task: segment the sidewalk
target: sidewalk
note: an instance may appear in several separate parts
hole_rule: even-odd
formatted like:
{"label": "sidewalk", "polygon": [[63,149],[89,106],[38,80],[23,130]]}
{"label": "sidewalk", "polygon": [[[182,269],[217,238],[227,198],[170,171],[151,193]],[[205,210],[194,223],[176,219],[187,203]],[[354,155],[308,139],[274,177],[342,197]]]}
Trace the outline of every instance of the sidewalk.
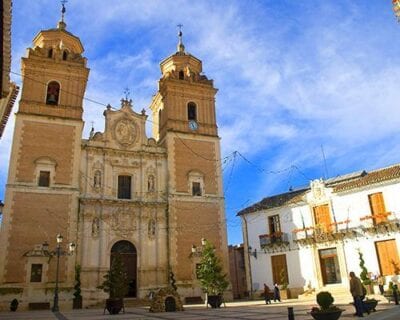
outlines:
{"label": "sidewalk", "polygon": [[[81,320],[85,319],[92,320],[106,320],[113,319],[117,320],[134,319],[188,319],[192,320],[219,319],[226,319],[255,320],[259,319],[288,320],[287,307],[294,307],[295,320],[312,320],[311,316],[307,314],[315,303],[311,301],[288,300],[281,303],[274,303],[267,305],[262,301],[251,301],[226,303],[226,307],[215,309],[207,308],[203,305],[191,305],[185,306],[185,311],[181,312],[155,313],[150,313],[147,308],[142,307],[126,308],[125,314],[111,315],[107,314],[103,315],[103,309],[61,310],[61,312],[55,314],[50,311],[8,312],[0,312],[0,319],[9,320],[18,320],[22,319],[31,320],[52,320],[56,319],[61,320]],[[380,301],[376,312],[367,315],[362,319],[369,320],[400,320],[400,306]],[[336,303],[340,308],[345,309],[340,319],[359,319],[353,317],[354,309],[352,305]]]}

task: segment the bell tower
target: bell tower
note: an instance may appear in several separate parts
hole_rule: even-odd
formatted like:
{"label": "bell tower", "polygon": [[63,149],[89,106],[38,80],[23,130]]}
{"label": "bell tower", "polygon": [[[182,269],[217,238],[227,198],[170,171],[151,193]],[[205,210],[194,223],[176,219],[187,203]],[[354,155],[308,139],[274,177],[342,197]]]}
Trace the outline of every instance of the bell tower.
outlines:
{"label": "bell tower", "polygon": [[198,59],[185,51],[180,30],[177,52],[161,62],[161,77],[157,94],[154,96],[151,106],[154,124],[153,135],[159,143],[167,149],[168,159],[168,210],[169,232],[169,262],[171,270],[174,274],[179,293],[185,296],[199,296],[201,293],[196,275],[196,265],[199,261],[198,250],[192,254],[192,246],[201,248],[201,239],[205,238],[214,245],[219,256],[223,262],[225,270],[228,274],[228,256],[225,213],[222,180],[220,149],[220,140],[217,129],[215,107],[215,96],[217,92],[212,80],[208,79],[202,72],[202,62]]}
{"label": "bell tower", "polygon": [[[0,285],[12,283],[23,288],[29,286],[31,282],[36,282],[34,291],[36,296],[44,295],[48,282],[55,283],[55,259],[50,259],[43,243],[47,243],[50,249],[56,248],[56,236],[61,233],[64,238],[64,244],[71,242],[76,243],[79,189],[79,171],[83,123],[82,116],[83,110],[82,103],[89,72],[86,66],[86,59],[82,55],[84,50],[79,38],[67,31],[64,19],[65,8],[63,4],[61,18],[56,28],[40,31],[33,40],[33,46],[27,50],[27,55],[22,60],[23,87],[15,124],[5,201],[5,205],[1,236],[0,261]],[[60,258],[60,282],[73,283],[75,257],[65,257]],[[23,294],[32,295],[32,290]]]}

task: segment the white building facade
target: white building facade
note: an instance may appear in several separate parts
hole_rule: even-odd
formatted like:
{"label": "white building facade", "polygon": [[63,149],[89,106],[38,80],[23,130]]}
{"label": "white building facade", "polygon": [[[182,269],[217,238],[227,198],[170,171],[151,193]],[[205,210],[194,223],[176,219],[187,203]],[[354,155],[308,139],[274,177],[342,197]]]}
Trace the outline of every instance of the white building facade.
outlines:
{"label": "white building facade", "polygon": [[275,283],[282,284],[287,283],[290,295],[296,297],[306,291],[316,290],[343,291],[348,289],[348,273],[353,270],[357,275],[361,273],[359,254],[360,252],[371,277],[381,274],[385,276],[388,283],[400,265],[399,257],[400,235],[400,164],[368,172],[363,171],[325,180],[313,180],[309,187],[265,198],[261,201],[239,212],[241,218],[245,250],[249,253],[246,261],[247,279],[249,287],[254,292],[262,289],[264,282],[271,287]]}

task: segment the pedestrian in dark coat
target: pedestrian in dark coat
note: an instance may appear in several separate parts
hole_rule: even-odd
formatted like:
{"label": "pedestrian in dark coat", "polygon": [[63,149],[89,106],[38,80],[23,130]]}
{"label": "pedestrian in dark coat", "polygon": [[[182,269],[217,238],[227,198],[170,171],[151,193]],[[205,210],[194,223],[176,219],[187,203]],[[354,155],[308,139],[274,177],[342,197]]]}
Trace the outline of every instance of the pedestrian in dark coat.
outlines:
{"label": "pedestrian in dark coat", "polygon": [[271,304],[271,292],[268,286],[264,283],[264,293],[265,303],[267,304]]}
{"label": "pedestrian in dark coat", "polygon": [[276,285],[275,283],[274,288],[274,302],[278,301],[280,302],[281,300],[279,288],[277,283]]}

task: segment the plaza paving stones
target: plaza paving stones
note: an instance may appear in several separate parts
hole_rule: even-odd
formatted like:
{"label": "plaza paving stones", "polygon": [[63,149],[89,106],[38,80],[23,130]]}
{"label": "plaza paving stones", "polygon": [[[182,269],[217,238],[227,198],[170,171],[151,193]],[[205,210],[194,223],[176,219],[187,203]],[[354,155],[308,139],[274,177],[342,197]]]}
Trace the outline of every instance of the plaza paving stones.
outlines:
{"label": "plaza paving stones", "polygon": [[[231,319],[246,320],[268,319],[275,320],[288,320],[287,309],[289,306],[294,308],[295,320],[310,320],[313,318],[306,313],[315,305],[315,301],[307,301],[289,300],[281,303],[266,305],[261,301],[253,301],[226,303],[226,307],[218,309],[205,308],[203,305],[191,306],[185,306],[185,311],[181,312],[155,313],[150,313],[147,308],[138,307],[132,308],[126,308],[125,314],[111,315],[107,314],[103,315],[103,309],[61,310],[61,312],[54,314],[50,311],[34,311],[0,312],[0,320],[10,320],[28,319],[31,320],[81,320],[85,319],[92,320],[116,320],[139,319],[173,319],[204,320],[208,319],[212,320],[216,319],[227,320]],[[393,304],[383,303],[379,303],[377,311],[363,318],[367,320],[400,320],[400,307]],[[338,303],[339,308],[345,309],[340,319],[359,319],[353,317],[354,309],[351,305]]]}

